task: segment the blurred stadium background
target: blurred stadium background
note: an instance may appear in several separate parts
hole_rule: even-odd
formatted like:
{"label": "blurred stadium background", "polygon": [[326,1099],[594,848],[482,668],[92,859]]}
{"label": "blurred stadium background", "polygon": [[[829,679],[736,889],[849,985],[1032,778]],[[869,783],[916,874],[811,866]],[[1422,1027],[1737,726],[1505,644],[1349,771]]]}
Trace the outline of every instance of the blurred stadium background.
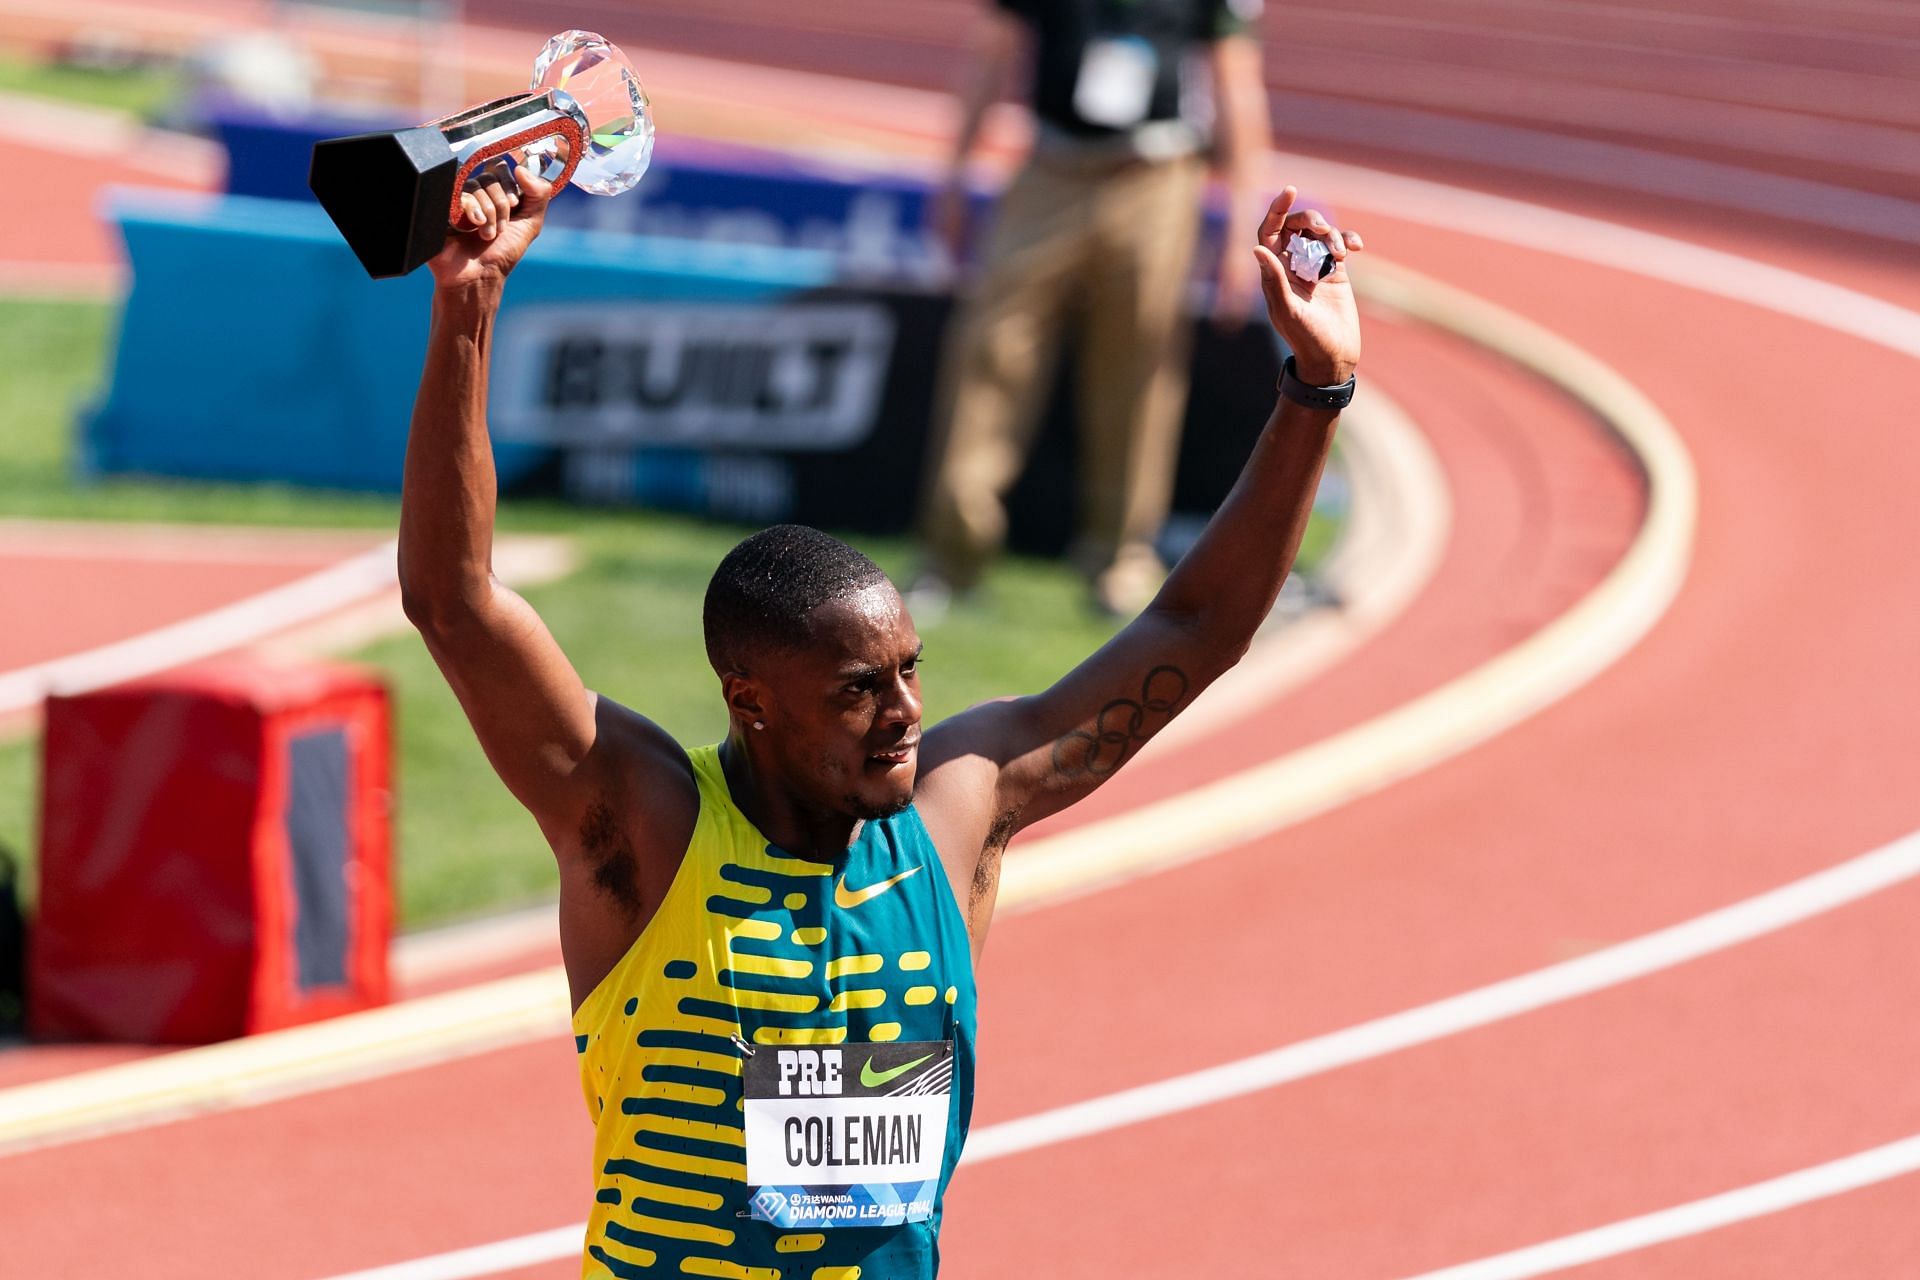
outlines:
{"label": "blurred stadium background", "polygon": [[[550,964],[552,871],[536,830],[492,777],[430,661],[400,619],[390,571],[400,454],[425,326],[424,280],[369,283],[304,190],[316,138],[426,119],[521,87],[541,41],[568,26],[599,30],[628,50],[651,93],[661,134],[653,174],[628,198],[560,197],[496,384],[505,577],[523,586],[586,676],[694,742],[720,731],[696,630],[705,577],[742,528],[792,517],[851,534],[896,575],[910,568],[908,530],[951,275],[922,224],[951,130],[954,68],[982,0],[646,0],[636,3],[546,0],[0,0],[0,115],[16,191],[0,217],[0,683],[0,1027],[0,1187],[0,1247],[0,1274],[105,1274],[99,1258],[59,1256],[43,1220],[82,1221],[88,1199],[30,1164],[69,1138],[9,1139],[6,1092],[154,1056],[152,1044],[29,1043],[17,1035],[42,840],[100,812],[140,823],[144,761],[176,761],[211,739],[149,718],[156,739],[107,754],[83,705],[58,752],[41,735],[47,694],[83,695],[191,668],[203,694],[241,670],[270,723],[335,705],[300,680],[343,658],[392,706],[392,927],[415,946],[364,1000],[430,995]],[[1523,644],[1608,583],[1658,513],[1659,466],[1575,375],[1486,336],[1471,298],[1386,288],[1403,264],[1572,338],[1652,396],[1698,463],[1698,536],[1673,535],[1675,612],[1604,699],[1470,753],[1439,798],[1393,788],[1308,843],[1401,850],[1431,832],[1441,873],[1378,860],[1311,863],[1283,944],[1260,926],[1204,952],[1323,989],[1243,1035],[1144,1025],[1125,994],[1069,1031],[1183,1040],[1148,1076],[1108,1068],[1021,1099],[1012,1077],[982,1099],[990,1122],[1138,1084],[1606,948],[1873,849],[1915,828],[1906,512],[1920,377],[1920,10],[1899,0],[1540,3],[1533,0],[1363,0],[1337,7],[1269,3],[1260,25],[1277,151],[1273,170],[1367,232],[1384,261],[1367,320],[1382,409],[1329,475],[1299,572],[1268,638],[1317,678],[1254,687],[1087,819],[1113,821],[1379,717]],[[1716,1092],[1549,1042],[1354,1085],[1313,1130],[1280,1184],[1265,1152],[1296,1130],[1251,1121],[1237,1147],[1161,1133],[1109,1161],[1148,1182],[1196,1161],[1224,1203],[1307,1202],[1284,1237],[1182,1257],[1152,1224],[1152,1198],[1106,1186],[1092,1154],[955,1184],[958,1274],[1379,1276],[1417,1273],[1702,1198],[1920,1132],[1912,1032],[1892,1029],[1916,955],[1893,922],[1852,930],[1884,940],[1852,968],[1792,986],[1773,968],[1717,992],[1704,1019],[1677,999],[1622,1044],[1723,1032],[1724,1068],[1742,1082],[1773,1041],[1724,1023],[1743,1008],[1788,1043],[1832,1043],[1833,1055]],[[1065,378],[1013,511],[1017,551],[984,601],[929,628],[929,719],[993,694],[1040,685],[1111,634],[1065,567],[1073,410]],[[1611,1275],[1911,1276],[1920,1181],[1897,1162],[1837,1217],[1624,1256]],[[1175,556],[1225,488],[1265,414],[1279,354],[1259,324],[1228,334],[1205,324],[1206,252],[1195,281],[1195,388],[1165,551]],[[269,1264],[214,1242],[232,1207],[207,1198],[205,1232],[161,1232],[137,1275],[331,1275],[572,1221],[539,1212],[561,1189],[528,1196],[534,1218],[390,1233],[376,1213],[296,1241]],[[588,441],[555,392],[569,334],[656,344],[722,307],[729,332],[706,365],[685,346],[675,385]],[[1505,1111],[1497,1091],[1422,1105],[1483,1063],[1488,1081],[1597,1073],[1569,1110],[1642,1112],[1611,1148],[1590,1115],[1553,1150],[1508,1136],[1559,1122]],[[988,983],[1055,966],[1062,976],[988,1013],[1009,1045],[1053,1041],[1048,1008],[1104,964],[1034,927],[1001,943]],[[267,1109],[203,1147],[189,1123],[143,1132],[143,1159],[174,1161],[204,1197],[239,1194],[208,1167],[327,1122]],[[840,381],[827,417],[722,415],[765,389],[699,370],[760,368],[825,343]],[[1052,1176],[1087,1178],[1107,1201],[1099,1243],[1009,1208],[1042,1197]],[[977,198],[984,209],[1031,133],[1011,102],[991,117]],[[1110,892],[1060,907],[1096,938],[1155,926],[1147,905]],[[255,1187],[253,1209],[335,1191],[340,1169],[306,1167]],[[1185,879],[1152,906],[1224,920],[1213,882]],[[1424,985],[1387,958],[1424,940],[1443,948]],[[1528,840],[1561,849],[1535,882],[1512,888]],[[1564,782],[1502,794],[1501,777],[1559,762]],[[1446,1226],[1369,1186],[1432,1191]],[[1438,1111],[1460,1120],[1445,1149],[1410,1153]],[[1423,764],[1381,763],[1331,807]],[[1691,771],[1662,792],[1621,759]],[[1692,1141],[1744,1157],[1685,1167]],[[1560,1179],[1582,1142],[1609,1158]],[[565,1094],[567,1061],[548,1053],[538,1067]],[[597,364],[596,403],[628,394]],[[163,1212],[136,1195],[116,1222]],[[524,1274],[563,1274],[550,1248]]]}

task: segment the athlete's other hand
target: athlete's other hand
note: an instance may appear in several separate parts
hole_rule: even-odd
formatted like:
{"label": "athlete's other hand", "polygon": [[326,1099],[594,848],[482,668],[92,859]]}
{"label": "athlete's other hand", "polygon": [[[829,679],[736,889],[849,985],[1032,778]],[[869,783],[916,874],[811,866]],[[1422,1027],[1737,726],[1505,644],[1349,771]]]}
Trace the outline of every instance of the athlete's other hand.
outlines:
{"label": "athlete's other hand", "polygon": [[[1328,386],[1342,383],[1352,376],[1362,349],[1356,305],[1348,274],[1347,258],[1364,247],[1358,232],[1337,230],[1316,210],[1292,210],[1298,191],[1290,185],[1272,202],[1260,226],[1253,252],[1259,265],[1270,320],[1292,350],[1298,379],[1311,385]],[[1296,232],[1325,243],[1334,257],[1334,270],[1323,279],[1309,282],[1296,277],[1282,259],[1285,241]]]}
{"label": "athlete's other hand", "polygon": [[554,187],[539,176],[537,163],[528,163],[523,155],[514,153],[515,166],[510,168],[504,158],[484,167],[469,180],[461,196],[462,216],[444,248],[428,263],[438,286],[443,288],[502,283],[541,230]]}

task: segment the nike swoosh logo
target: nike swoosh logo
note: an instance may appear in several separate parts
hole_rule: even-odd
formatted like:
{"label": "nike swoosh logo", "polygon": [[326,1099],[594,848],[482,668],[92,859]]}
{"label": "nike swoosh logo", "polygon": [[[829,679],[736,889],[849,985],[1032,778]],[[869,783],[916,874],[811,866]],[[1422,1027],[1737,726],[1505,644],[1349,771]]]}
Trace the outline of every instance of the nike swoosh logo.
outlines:
{"label": "nike swoosh logo", "polygon": [[886,880],[859,890],[849,891],[845,885],[844,874],[835,885],[834,897],[835,905],[843,909],[851,909],[880,896],[902,881],[917,873],[922,867],[915,867]]}
{"label": "nike swoosh logo", "polygon": [[870,1088],[875,1088],[888,1082],[917,1066],[931,1059],[932,1053],[920,1058],[884,1072],[874,1072],[871,1057],[863,1065],[860,1078],[863,1086]]}

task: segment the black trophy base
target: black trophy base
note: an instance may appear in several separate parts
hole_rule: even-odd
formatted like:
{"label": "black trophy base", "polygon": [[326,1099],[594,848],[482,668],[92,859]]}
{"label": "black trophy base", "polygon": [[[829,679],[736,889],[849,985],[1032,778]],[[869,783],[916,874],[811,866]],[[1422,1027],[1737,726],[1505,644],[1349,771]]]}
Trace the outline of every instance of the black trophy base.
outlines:
{"label": "black trophy base", "polygon": [[370,133],[322,141],[313,148],[308,185],[371,277],[378,279],[404,276],[434,257],[446,243],[454,184],[460,165],[440,127],[428,125],[403,130]]}

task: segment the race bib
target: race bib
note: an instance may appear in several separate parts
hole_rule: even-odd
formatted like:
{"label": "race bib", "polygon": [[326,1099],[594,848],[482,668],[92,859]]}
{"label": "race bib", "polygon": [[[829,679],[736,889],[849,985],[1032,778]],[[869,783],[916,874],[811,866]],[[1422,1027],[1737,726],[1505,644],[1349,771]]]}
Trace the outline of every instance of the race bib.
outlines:
{"label": "race bib", "polygon": [[762,1047],[744,1061],[745,1135],[751,1217],[784,1229],[896,1225],[931,1218],[944,1160],[953,1073],[952,1041],[809,1047]]}
{"label": "race bib", "polygon": [[1145,121],[1152,103],[1158,68],[1158,57],[1150,42],[1138,37],[1100,37],[1089,41],[1083,52],[1074,91],[1074,110],[1086,122],[1124,130]]}

